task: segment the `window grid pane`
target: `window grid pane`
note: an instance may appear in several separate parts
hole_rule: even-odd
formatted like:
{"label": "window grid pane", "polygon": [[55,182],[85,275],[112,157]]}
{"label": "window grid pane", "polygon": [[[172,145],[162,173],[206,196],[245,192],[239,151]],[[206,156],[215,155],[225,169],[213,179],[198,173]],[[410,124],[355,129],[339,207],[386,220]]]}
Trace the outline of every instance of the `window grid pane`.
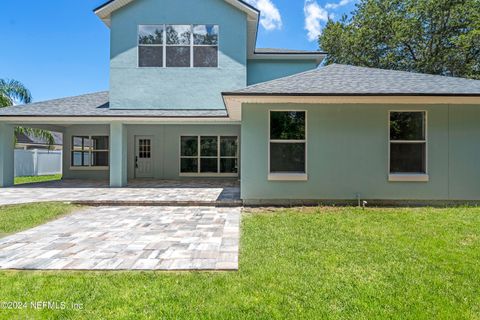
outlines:
{"label": "window grid pane", "polygon": [[72,136],[71,165],[73,167],[105,167],[109,166],[109,136]]}
{"label": "window grid pane", "polygon": [[180,143],[180,173],[211,174],[238,174],[238,136],[181,136]]}

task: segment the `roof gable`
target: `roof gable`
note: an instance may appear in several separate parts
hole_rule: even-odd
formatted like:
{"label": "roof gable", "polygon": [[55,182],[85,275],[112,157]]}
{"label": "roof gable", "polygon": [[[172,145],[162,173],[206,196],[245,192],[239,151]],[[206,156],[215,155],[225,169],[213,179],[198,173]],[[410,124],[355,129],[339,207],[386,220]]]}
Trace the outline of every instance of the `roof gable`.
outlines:
{"label": "roof gable", "polygon": [[[111,0],[98,7],[93,10],[98,17],[108,26],[110,26],[110,18],[112,13],[117,10],[129,4],[136,0]],[[223,0],[240,10],[246,13],[249,19],[257,21],[260,13],[257,9],[245,2],[241,0]]]}
{"label": "roof gable", "polygon": [[225,93],[224,95],[339,95],[463,95],[480,96],[480,80],[473,80],[461,78],[382,69],[359,67],[347,65],[334,64],[325,67],[258,84],[230,93]]}

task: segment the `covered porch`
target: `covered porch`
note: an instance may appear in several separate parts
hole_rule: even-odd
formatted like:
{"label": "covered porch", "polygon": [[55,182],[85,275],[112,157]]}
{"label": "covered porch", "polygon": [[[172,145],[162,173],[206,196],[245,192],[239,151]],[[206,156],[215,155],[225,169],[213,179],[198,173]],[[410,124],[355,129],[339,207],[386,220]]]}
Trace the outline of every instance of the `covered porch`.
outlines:
{"label": "covered porch", "polygon": [[157,181],[169,181],[178,180],[179,185],[197,180],[211,179],[213,184],[217,181],[220,186],[223,179],[240,180],[240,122],[232,120],[224,110],[118,110],[109,108],[108,92],[80,96],[0,109],[0,187],[12,187],[14,182],[14,126],[32,127],[63,133],[63,178],[70,182],[62,182],[59,187],[69,189],[66,185],[75,185],[74,179],[81,185],[86,185],[85,181],[95,181],[97,186],[117,188],[126,187],[138,187],[139,180],[156,181],[155,186],[163,185]]}

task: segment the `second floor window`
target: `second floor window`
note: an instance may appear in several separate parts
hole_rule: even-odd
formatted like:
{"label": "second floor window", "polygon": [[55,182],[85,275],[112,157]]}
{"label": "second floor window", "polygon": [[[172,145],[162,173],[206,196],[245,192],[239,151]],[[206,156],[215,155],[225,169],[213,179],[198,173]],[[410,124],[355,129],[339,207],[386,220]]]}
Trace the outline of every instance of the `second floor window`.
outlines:
{"label": "second floor window", "polygon": [[138,67],[218,67],[218,51],[219,29],[218,25],[140,25],[138,29]]}

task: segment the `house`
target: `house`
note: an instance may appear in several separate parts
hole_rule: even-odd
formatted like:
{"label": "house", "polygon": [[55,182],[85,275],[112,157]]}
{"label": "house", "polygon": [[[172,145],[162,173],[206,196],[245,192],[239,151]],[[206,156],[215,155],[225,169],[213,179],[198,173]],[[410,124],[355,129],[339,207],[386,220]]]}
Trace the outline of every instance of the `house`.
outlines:
{"label": "house", "polygon": [[35,136],[37,135],[26,133],[20,133],[16,134],[16,142],[15,147],[16,149],[31,150],[35,149],[56,150],[61,151],[63,148],[62,143],[63,145],[63,137],[61,133],[57,132],[51,132],[53,139],[53,143],[54,144],[50,145],[46,138]]}
{"label": "house", "polygon": [[181,2],[170,0],[113,0],[94,10],[96,15],[111,29],[110,91],[5,108],[0,111],[0,186],[10,186],[13,181],[13,148],[10,143],[14,126],[19,124],[62,132],[64,136],[64,179],[109,179],[111,187],[125,187],[129,180],[143,178],[166,179],[227,178],[240,179],[242,200],[248,204],[287,203],[332,200],[338,201],[359,199],[432,201],[437,200],[480,200],[480,81],[340,65],[317,68],[326,55],[320,52],[255,48],[259,11],[240,0],[185,0]]}

